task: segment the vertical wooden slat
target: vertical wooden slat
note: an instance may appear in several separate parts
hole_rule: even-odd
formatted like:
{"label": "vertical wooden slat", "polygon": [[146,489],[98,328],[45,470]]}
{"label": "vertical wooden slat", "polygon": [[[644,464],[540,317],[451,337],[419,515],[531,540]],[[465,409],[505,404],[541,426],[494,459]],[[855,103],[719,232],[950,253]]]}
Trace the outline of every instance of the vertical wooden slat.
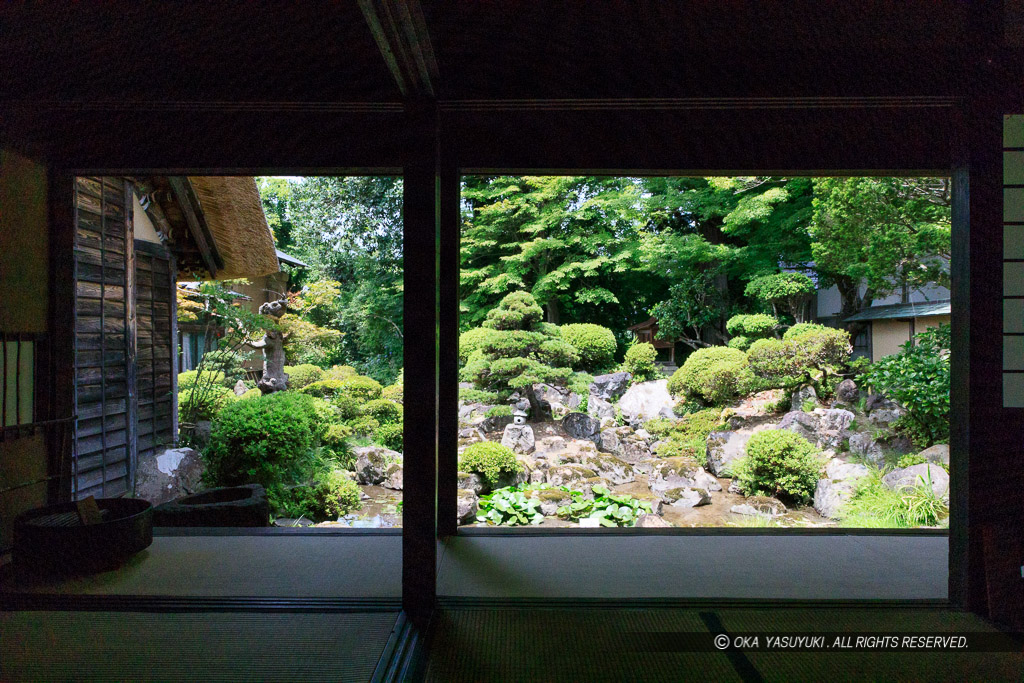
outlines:
{"label": "vertical wooden slat", "polygon": [[438,532],[440,536],[454,535],[457,530],[458,384],[459,277],[460,263],[460,176],[453,154],[449,152],[442,137],[441,144],[439,178],[440,203],[438,292],[439,296],[439,325],[438,352],[439,356],[437,441],[438,445]]}
{"label": "vertical wooden slat", "polygon": [[5,332],[0,331],[0,350],[2,350],[4,367],[2,382],[2,396],[0,396],[0,405],[2,405],[2,409],[0,409],[0,428],[5,428],[7,424],[7,411],[8,375],[11,373],[7,363],[7,336]]}
{"label": "vertical wooden slat", "polygon": [[128,413],[126,417],[127,431],[127,450],[128,495],[134,495],[135,487],[135,474],[137,467],[137,418],[138,414],[137,373],[136,357],[137,353],[137,326],[135,297],[136,291],[136,282],[133,215],[133,185],[126,181],[124,185],[125,209],[124,235],[125,253],[124,274],[125,336],[125,369]]}
{"label": "vertical wooden slat", "polygon": [[[21,391],[21,354],[23,341],[23,337],[20,333],[16,335],[15,362],[14,366],[15,380],[15,398],[14,425],[20,425],[22,421],[20,401]],[[5,367],[7,360],[5,355]]]}
{"label": "vertical wooden slat", "polygon": [[[101,392],[101,403],[106,403],[106,343],[105,334],[107,317],[106,312],[106,242],[108,230],[106,204],[106,177],[100,177],[100,223],[101,227],[100,236],[101,269],[100,286],[100,330],[101,372],[100,376]],[[105,405],[101,411],[101,432],[102,452],[101,465],[102,473],[101,490],[102,494],[106,495],[107,476],[106,453],[107,449],[106,440],[106,412]]]}
{"label": "vertical wooden slat", "polygon": [[176,282],[177,274],[175,257],[171,255],[168,261],[169,275],[169,301],[170,323],[169,332],[171,383],[171,439],[172,445],[176,446],[178,441],[178,400],[177,393],[174,389],[176,380],[179,370],[178,343]]}

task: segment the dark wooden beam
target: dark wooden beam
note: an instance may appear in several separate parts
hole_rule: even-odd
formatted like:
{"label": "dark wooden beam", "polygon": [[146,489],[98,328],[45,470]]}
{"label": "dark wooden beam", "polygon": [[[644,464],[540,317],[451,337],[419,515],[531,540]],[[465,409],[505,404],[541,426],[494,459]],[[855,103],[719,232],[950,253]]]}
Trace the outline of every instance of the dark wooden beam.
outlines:
{"label": "dark wooden beam", "polygon": [[434,97],[437,65],[421,7],[418,0],[359,0],[360,7],[380,52],[402,95],[407,97],[418,96]]}
{"label": "dark wooden beam", "polygon": [[439,351],[438,458],[438,534],[443,537],[457,533],[458,411],[458,374],[459,368],[458,349],[460,306],[460,235],[461,227],[460,194],[460,174],[449,136],[442,135],[440,142],[439,195],[440,201],[438,290],[439,294],[438,347]]}
{"label": "dark wooden beam", "polygon": [[217,272],[225,267],[223,261],[217,250],[197,197],[187,177],[183,176],[168,176],[168,181],[185,217],[191,234],[198,248],[204,263],[212,278],[216,278]]}

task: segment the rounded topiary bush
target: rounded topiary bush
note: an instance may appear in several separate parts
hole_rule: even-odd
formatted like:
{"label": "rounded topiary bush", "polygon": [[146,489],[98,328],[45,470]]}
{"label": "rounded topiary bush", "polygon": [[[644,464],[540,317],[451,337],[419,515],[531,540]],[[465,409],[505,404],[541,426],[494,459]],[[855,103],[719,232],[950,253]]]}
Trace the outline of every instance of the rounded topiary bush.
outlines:
{"label": "rounded topiary bush", "polygon": [[247,400],[261,397],[263,395],[261,390],[257,388],[253,388],[255,389],[250,389],[238,397],[238,400]]}
{"label": "rounded topiary bush", "polygon": [[362,414],[371,416],[376,419],[380,424],[397,423],[402,422],[403,412],[402,406],[394,402],[382,398],[369,401],[362,406]]}
{"label": "rounded topiary bush", "polygon": [[361,492],[357,484],[351,479],[346,471],[337,469],[323,471],[317,475],[316,479],[311,485],[294,488],[288,492],[289,507],[293,512],[310,517],[315,521],[336,520],[341,516],[361,507]]}
{"label": "rounded topiary bush", "polygon": [[272,501],[280,498],[285,486],[296,481],[308,480],[312,463],[312,451],[317,442],[317,408],[312,397],[293,392],[277,392],[260,398],[234,402],[221,411],[213,425],[209,445],[201,455],[206,465],[205,482],[212,486],[232,486],[254,483],[263,485]]}
{"label": "rounded topiary bush", "polygon": [[357,375],[340,380],[341,384],[340,393],[344,395],[349,396],[361,401],[369,401],[381,398],[383,389],[380,383],[370,377]]}
{"label": "rounded topiary bush", "polygon": [[180,391],[178,396],[179,420],[184,423],[192,424],[198,421],[214,419],[225,407],[235,402],[237,398],[233,391],[219,384],[207,384],[203,381],[197,386],[193,380],[193,383]]}
{"label": "rounded topiary bush", "polygon": [[632,374],[634,383],[647,381],[659,378],[661,374],[656,365],[657,352],[651,343],[638,343],[628,347],[622,366],[623,370]]}
{"label": "rounded topiary bush", "polygon": [[483,324],[485,327],[497,330],[527,330],[532,328],[544,318],[543,308],[538,304],[533,296],[527,292],[517,291],[506,295],[495,308],[489,311]]}
{"label": "rounded topiary bush", "polygon": [[214,384],[224,386],[226,380],[223,372],[204,369],[200,375],[200,370],[189,370],[178,374],[178,385],[179,391],[195,386],[199,381],[200,385]]}
{"label": "rounded topiary bush", "polygon": [[741,350],[725,347],[710,347],[697,350],[688,357],[681,368],[677,370],[669,380],[668,390],[675,395],[697,396],[710,404],[719,404],[742,393],[746,388],[749,372],[746,354]]}
{"label": "rounded topiary bush", "polygon": [[470,445],[466,448],[459,460],[459,471],[480,474],[492,486],[498,483],[503,474],[515,474],[521,471],[521,466],[517,461],[515,453],[509,448],[501,444],[493,442],[479,442]]}
{"label": "rounded topiary bush", "polygon": [[404,427],[402,422],[391,422],[382,424],[374,432],[373,439],[382,445],[392,450],[400,452],[404,452]]}
{"label": "rounded topiary bush", "polygon": [[617,344],[614,334],[610,329],[599,325],[586,323],[562,325],[559,329],[559,333],[562,339],[575,348],[579,355],[578,366],[587,371],[596,371],[609,367],[613,362]]}
{"label": "rounded topiary bush", "polygon": [[743,335],[754,338],[764,337],[772,334],[779,324],[778,320],[774,317],[766,314],[742,314],[731,317],[726,324],[726,329],[730,335]]}
{"label": "rounded topiary bush", "polygon": [[340,380],[336,379],[326,379],[314,382],[300,389],[300,393],[322,398],[329,398],[338,394],[341,390],[342,385]]}
{"label": "rounded topiary bush", "polygon": [[335,365],[324,372],[323,379],[342,380],[359,374],[352,366],[344,365]]}
{"label": "rounded topiary bush", "polygon": [[806,502],[813,497],[823,464],[815,446],[802,437],[787,430],[766,430],[754,434],[747,443],[746,456],[733,464],[733,472],[740,488],[745,495],[774,496],[796,502]]}
{"label": "rounded topiary bush", "polygon": [[789,327],[783,335],[783,339],[787,340],[803,334],[807,332],[821,331],[833,329],[821,324],[813,323],[799,323]]}
{"label": "rounded topiary bush", "polygon": [[288,377],[288,389],[297,390],[321,380],[324,376],[324,372],[320,367],[309,364],[303,364],[294,366],[285,366],[284,370]]}
{"label": "rounded topiary bush", "polygon": [[459,361],[463,366],[468,360],[470,355],[475,351],[481,348],[484,343],[494,334],[494,330],[486,327],[481,327],[468,330],[460,334],[459,341]]}

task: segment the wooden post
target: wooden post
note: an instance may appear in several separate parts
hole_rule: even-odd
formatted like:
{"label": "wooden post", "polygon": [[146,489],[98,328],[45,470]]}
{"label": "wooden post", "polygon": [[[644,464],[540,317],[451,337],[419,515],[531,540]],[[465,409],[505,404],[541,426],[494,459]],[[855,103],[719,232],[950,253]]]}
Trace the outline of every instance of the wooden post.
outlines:
{"label": "wooden post", "polygon": [[[75,285],[76,279],[74,249],[75,225],[74,176],[61,169],[51,168],[48,173],[49,256],[50,267],[48,298],[49,338],[47,360],[49,374],[47,390],[48,405],[47,420],[67,418],[75,414],[76,404],[74,375],[75,369]],[[50,503],[68,501],[71,497],[73,452],[65,452],[74,448],[73,421],[52,427],[46,434],[50,477],[48,496]]]}
{"label": "wooden post", "polygon": [[455,534],[457,530],[458,365],[460,246],[460,172],[446,142],[446,138],[441,136],[440,194],[439,315],[439,377],[438,434],[438,534],[443,537]]}
{"label": "wooden post", "polygon": [[434,605],[436,589],[437,532],[437,422],[438,392],[436,314],[438,309],[437,286],[439,200],[437,150],[437,117],[436,102],[411,99],[406,105],[408,139],[405,146],[403,223],[404,229],[404,324],[405,392],[404,455],[405,481],[403,515],[403,606],[412,623],[421,628],[427,625]]}

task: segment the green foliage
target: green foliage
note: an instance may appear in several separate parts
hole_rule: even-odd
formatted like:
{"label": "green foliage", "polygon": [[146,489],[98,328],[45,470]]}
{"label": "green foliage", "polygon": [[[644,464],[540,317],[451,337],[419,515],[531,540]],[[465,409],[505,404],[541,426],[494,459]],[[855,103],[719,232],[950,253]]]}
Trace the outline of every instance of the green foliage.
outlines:
{"label": "green foliage", "polygon": [[495,392],[489,392],[471,388],[459,388],[459,401],[466,404],[474,403],[491,404],[500,402],[502,398],[500,394]]}
{"label": "green foliage", "polygon": [[747,365],[747,355],[739,350],[726,347],[708,347],[699,349],[690,355],[681,367],[673,374],[668,383],[668,390],[674,395],[685,394],[692,397],[698,397],[712,404],[720,404],[745,392],[749,382],[749,373]]}
{"label": "green foliage", "polygon": [[533,296],[527,292],[517,291],[506,295],[495,308],[489,311],[483,324],[484,327],[496,330],[530,330],[538,323],[543,320],[544,314],[543,310],[537,303]]}
{"label": "green foliage", "polygon": [[357,375],[349,375],[342,379],[326,379],[315,382],[304,387],[299,391],[303,393],[324,398],[343,396],[362,402],[381,398],[382,388],[380,384],[371,378]]}
{"label": "green foliage", "polygon": [[500,405],[498,406],[494,406],[488,409],[485,414],[485,417],[489,418],[494,417],[512,417],[512,411],[511,406]]}
{"label": "green foliage", "polygon": [[179,421],[184,424],[194,424],[199,421],[211,420],[217,416],[224,407],[236,401],[236,396],[231,389],[216,384],[205,387],[192,387],[180,392],[178,398]]}
{"label": "green foliage", "polygon": [[382,445],[392,450],[400,452],[404,452],[404,427],[402,422],[382,423],[375,431],[373,435],[373,439]]}
{"label": "green foliage", "polygon": [[345,514],[361,507],[361,492],[358,486],[344,470],[331,470],[318,478],[312,490],[314,519],[321,517],[327,519],[336,519]]}
{"label": "green foliage", "polygon": [[253,354],[226,347],[222,347],[206,352],[203,356],[200,364],[206,371],[212,371],[221,375],[221,383],[230,388],[234,386],[239,379],[245,379],[247,372],[243,364],[250,359]]}
{"label": "green foliage", "polygon": [[808,332],[816,332],[827,331],[830,327],[816,323],[798,323],[788,328],[783,335],[783,340],[788,340]]}
{"label": "green foliage", "polygon": [[813,444],[794,433],[786,430],[766,430],[753,434],[747,444],[745,457],[733,462],[732,471],[740,488],[745,495],[775,496],[798,502],[805,502],[813,496],[823,464]]}
{"label": "green foliage", "polygon": [[465,365],[472,353],[480,348],[482,344],[494,334],[494,330],[487,327],[480,327],[471,329],[461,333],[459,339],[459,360],[461,365]]}
{"label": "green foliage", "polygon": [[576,522],[583,518],[597,519],[600,525],[606,527],[634,527],[640,515],[653,512],[650,502],[639,500],[630,496],[613,494],[604,486],[597,485],[592,488],[594,499],[586,499],[581,492],[571,492],[574,501],[570,504],[557,509],[557,516]]}
{"label": "green foliage", "polygon": [[[577,351],[579,358],[579,367],[587,371],[600,371],[612,365],[617,347],[617,343],[613,332],[609,329],[599,325],[587,323],[576,323],[562,326],[559,330],[562,339],[569,344]],[[461,337],[460,339],[460,354],[461,352]]]}
{"label": "green foliage", "polygon": [[518,462],[515,454],[510,448],[494,442],[479,442],[470,445],[466,448],[459,460],[459,470],[461,471],[480,474],[492,486],[496,484],[503,474],[514,474],[520,472],[522,468]]}
{"label": "green foliage", "polygon": [[752,338],[761,338],[771,335],[779,325],[779,321],[775,317],[764,314],[742,314],[731,317],[725,325],[730,335],[745,335]]}
{"label": "green foliage", "polygon": [[247,400],[257,398],[263,395],[262,394],[261,390],[257,388],[253,388],[255,389],[250,389],[241,395],[237,397],[239,401],[240,400]]}
{"label": "green foliage", "polygon": [[498,489],[487,495],[480,496],[478,500],[479,510],[477,521],[495,525],[511,526],[540,524],[545,517],[540,511],[541,502],[538,498],[528,497],[524,492],[532,487],[516,486]]}
{"label": "green foliage", "polygon": [[285,313],[279,320],[279,325],[284,335],[284,348],[286,359],[290,364],[314,364],[320,366],[327,366],[343,356],[340,347],[342,336],[340,331],[331,328],[319,326],[293,313]]}
{"label": "green foliage", "polygon": [[814,384],[820,395],[826,395],[830,377],[840,373],[848,361],[852,349],[848,331],[831,328],[804,331],[783,339],[762,339],[753,344],[747,354],[751,370],[757,376],[765,380],[770,387],[791,388],[806,383]]}
{"label": "green foliage", "polygon": [[215,371],[204,369],[190,370],[178,374],[178,385],[179,391],[192,388],[198,385],[209,384],[215,384],[227,388],[225,376],[223,372]]}
{"label": "green foliage", "polygon": [[280,499],[288,486],[310,480],[315,463],[313,450],[319,431],[317,409],[313,397],[286,391],[231,404],[221,411],[213,425],[210,443],[202,455],[206,468],[203,481],[212,486],[231,486],[253,483],[262,484],[270,497]]}
{"label": "green foliage", "polygon": [[656,350],[651,343],[635,343],[627,349],[621,368],[624,371],[632,374],[631,384],[648,381],[660,378],[661,374],[656,365]]}
{"label": "green foliage", "polygon": [[739,335],[730,338],[727,344],[728,347],[744,351],[748,349],[755,339],[744,335]]}
{"label": "green foliage", "polygon": [[404,399],[404,384],[400,383],[396,383],[383,388],[382,393],[382,398],[393,401],[398,403],[402,403]]}
{"label": "green foliage", "polygon": [[328,380],[345,380],[358,375],[358,371],[353,367],[349,365],[335,365],[324,371],[323,379]]}
{"label": "green foliage", "polygon": [[342,385],[341,381],[336,379],[327,379],[318,381],[305,386],[300,389],[301,393],[323,398],[331,398],[341,393]]}
{"label": "green foliage", "polygon": [[370,437],[380,429],[381,425],[375,418],[364,415],[347,420],[345,424],[350,427],[355,435],[361,436]]}
{"label": "green foliage", "polygon": [[[653,426],[659,433],[655,434],[664,440],[658,447],[656,455],[661,458],[686,456],[693,459],[695,463],[702,466],[706,465],[707,445],[707,437],[712,432],[725,430],[729,427],[721,421],[722,410],[709,408],[690,413],[676,421],[665,420],[666,424],[657,423]],[[648,426],[655,420],[645,423],[644,428],[650,430]]]}
{"label": "green foliage", "polygon": [[744,292],[747,296],[769,304],[776,313],[781,309],[792,316],[798,323],[802,322],[804,310],[815,290],[814,282],[805,274],[793,272],[783,272],[753,278],[747,285]]}
{"label": "green foliage", "polygon": [[388,424],[401,423],[403,418],[403,409],[401,405],[382,398],[369,401],[363,405],[361,410],[363,414],[373,417],[381,424]]}
{"label": "green foliage", "polygon": [[885,486],[882,482],[883,471],[872,469],[868,475],[859,480],[853,495],[840,511],[840,526],[858,528],[909,528],[940,525],[949,517],[948,504],[934,494],[929,477],[917,486],[894,490]]}
{"label": "green foliage", "polygon": [[899,457],[896,468],[901,469],[913,466],[918,464],[922,464],[927,462],[926,458],[925,458],[919,454],[907,454]]}
{"label": "green foliage", "polygon": [[288,375],[288,388],[292,390],[298,390],[315,382],[322,380],[324,376],[324,371],[320,367],[309,364],[294,366],[285,366],[284,370]]}
{"label": "green foliage", "polygon": [[900,353],[881,358],[862,376],[870,387],[895,401],[906,409],[907,413],[903,421],[903,428],[927,446],[947,440],[949,432],[950,390],[950,325],[942,325],[922,331],[901,347]]}
{"label": "green foliage", "polygon": [[659,417],[650,419],[643,423],[642,428],[656,438],[661,438],[669,434],[675,424],[674,420]]}
{"label": "green foliage", "polygon": [[654,305],[650,311],[651,316],[657,319],[659,337],[665,339],[678,339],[695,349],[704,344],[707,330],[713,329],[726,310],[726,300],[716,283],[719,267],[701,261],[688,267],[688,271],[681,275],[680,280],[669,288],[669,298]]}

